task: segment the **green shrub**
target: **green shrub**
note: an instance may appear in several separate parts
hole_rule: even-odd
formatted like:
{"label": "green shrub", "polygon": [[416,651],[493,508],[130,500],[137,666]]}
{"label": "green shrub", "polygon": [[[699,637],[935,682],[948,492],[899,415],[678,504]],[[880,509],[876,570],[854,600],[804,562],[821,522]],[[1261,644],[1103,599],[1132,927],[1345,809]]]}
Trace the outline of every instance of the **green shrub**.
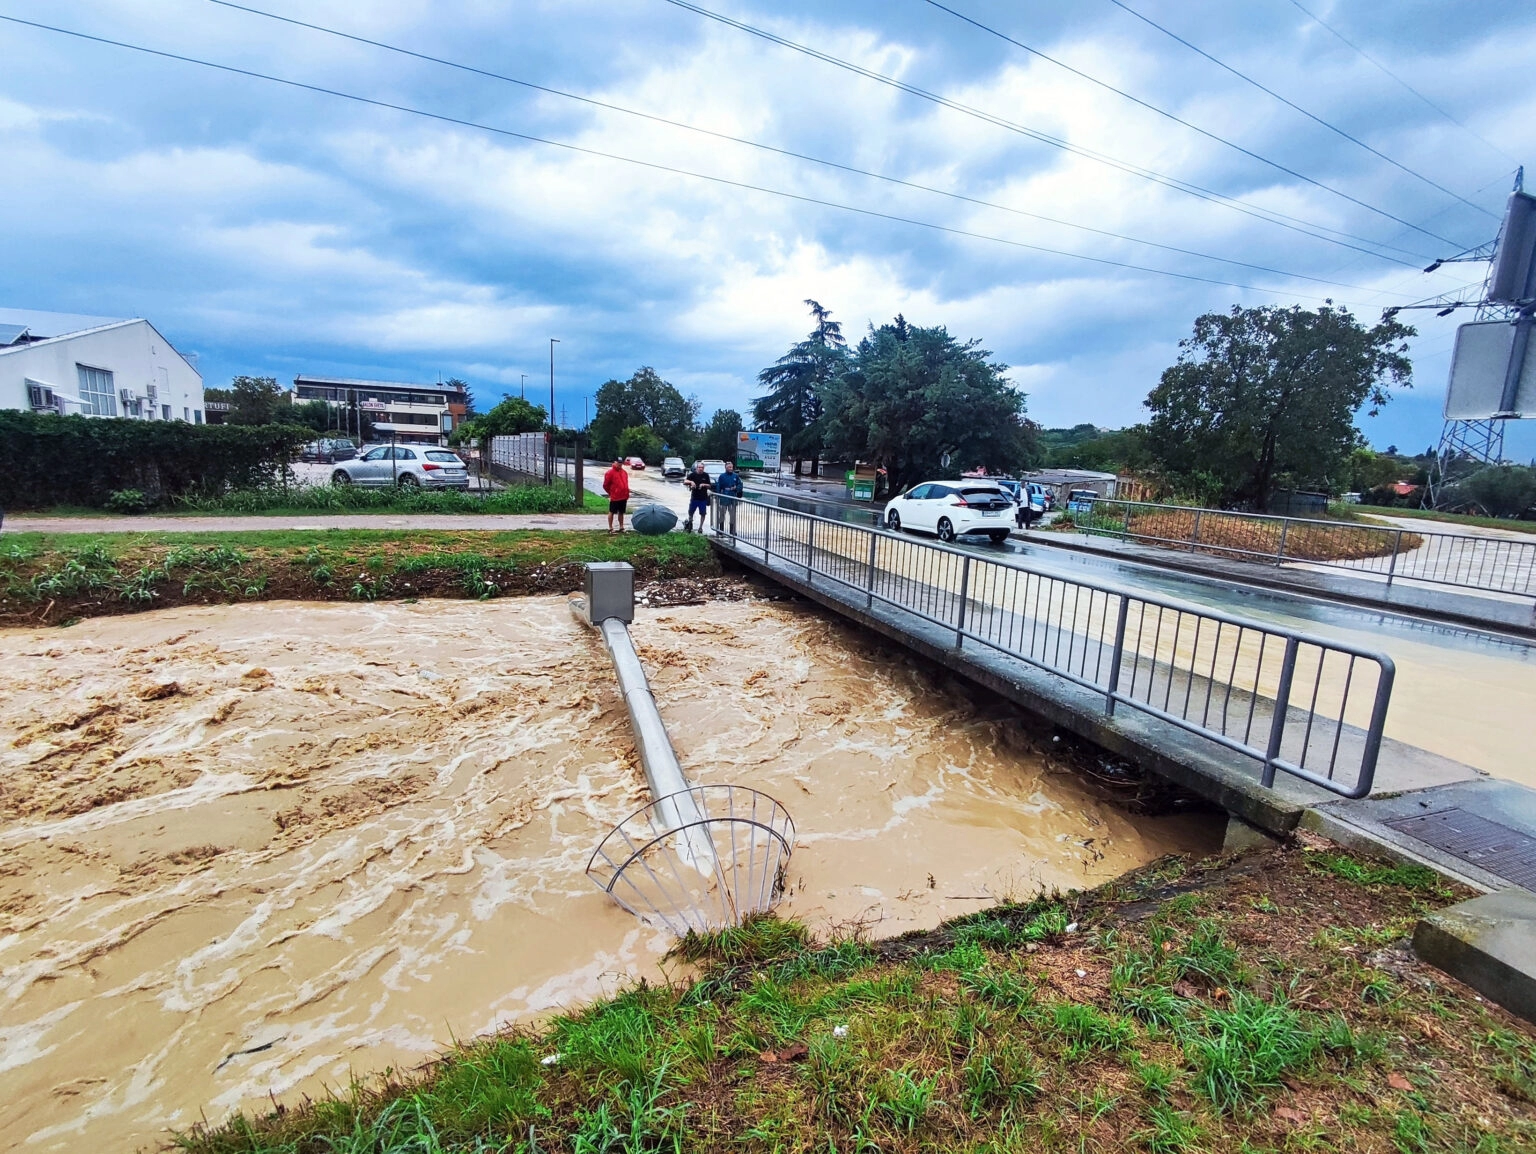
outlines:
{"label": "green shrub", "polygon": [[273,483],[309,434],[305,429],[288,426],[189,425],[184,423],[0,411],[0,450],[12,466],[0,474],[0,509],[42,509],[66,504],[107,509],[114,493],[137,491],[148,505],[190,495],[216,495],[238,488]]}
{"label": "green shrub", "polygon": [[114,491],[109,494],[105,503],[106,508],[114,512],[126,514],[137,514],[146,511],[149,506],[149,502],[144,493],[138,489],[123,489]]}

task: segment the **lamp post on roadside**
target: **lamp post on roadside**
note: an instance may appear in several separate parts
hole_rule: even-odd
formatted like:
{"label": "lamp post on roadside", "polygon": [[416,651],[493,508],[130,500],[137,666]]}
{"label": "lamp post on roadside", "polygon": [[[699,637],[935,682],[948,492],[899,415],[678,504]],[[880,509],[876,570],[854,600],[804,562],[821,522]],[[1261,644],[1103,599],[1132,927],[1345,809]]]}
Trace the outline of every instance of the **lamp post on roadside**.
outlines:
{"label": "lamp post on roadside", "polygon": [[[549,338],[549,345],[550,403],[548,417],[552,430],[556,428],[555,421],[556,412],[555,407],[555,380],[554,357],[554,345],[559,342],[559,338]],[[553,441],[551,441],[551,448],[547,456],[548,466],[550,474],[549,479],[552,483],[554,474],[553,449]]]}

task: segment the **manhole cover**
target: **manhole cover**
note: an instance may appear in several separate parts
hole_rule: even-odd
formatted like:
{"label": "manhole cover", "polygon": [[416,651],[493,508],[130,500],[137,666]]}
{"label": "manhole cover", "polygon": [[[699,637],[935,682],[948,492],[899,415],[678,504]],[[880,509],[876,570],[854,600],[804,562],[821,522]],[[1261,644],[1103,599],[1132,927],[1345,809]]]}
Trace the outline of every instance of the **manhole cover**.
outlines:
{"label": "manhole cover", "polygon": [[1536,890],[1536,838],[1483,818],[1458,807],[1385,821],[1385,825],[1506,880]]}

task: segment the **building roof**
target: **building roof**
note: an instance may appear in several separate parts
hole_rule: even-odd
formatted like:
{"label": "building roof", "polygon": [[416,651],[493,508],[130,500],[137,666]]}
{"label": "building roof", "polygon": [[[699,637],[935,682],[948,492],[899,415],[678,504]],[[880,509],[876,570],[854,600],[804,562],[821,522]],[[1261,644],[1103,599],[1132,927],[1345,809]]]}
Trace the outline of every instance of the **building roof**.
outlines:
{"label": "building roof", "polygon": [[0,326],[22,326],[34,340],[53,338],[120,323],[132,318],[120,318],[51,312],[26,309],[0,308]]}
{"label": "building roof", "polygon": [[1081,469],[1061,468],[1031,471],[1025,475],[1028,479],[1042,482],[1061,483],[1116,480],[1118,476],[1114,473]]}
{"label": "building roof", "polygon": [[457,394],[461,392],[460,388],[442,383],[424,383],[346,378],[300,374],[294,377],[294,386],[307,385],[334,387],[389,389]]}

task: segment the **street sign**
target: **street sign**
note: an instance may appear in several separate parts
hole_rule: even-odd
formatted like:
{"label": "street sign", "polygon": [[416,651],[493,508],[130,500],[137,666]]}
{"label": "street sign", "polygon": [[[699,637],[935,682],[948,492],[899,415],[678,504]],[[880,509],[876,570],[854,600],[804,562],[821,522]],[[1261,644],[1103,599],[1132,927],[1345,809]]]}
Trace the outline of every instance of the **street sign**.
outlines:
{"label": "street sign", "polygon": [[780,468],[781,458],[782,435],[777,433],[743,430],[737,434],[736,462],[739,467],[776,471]]}

